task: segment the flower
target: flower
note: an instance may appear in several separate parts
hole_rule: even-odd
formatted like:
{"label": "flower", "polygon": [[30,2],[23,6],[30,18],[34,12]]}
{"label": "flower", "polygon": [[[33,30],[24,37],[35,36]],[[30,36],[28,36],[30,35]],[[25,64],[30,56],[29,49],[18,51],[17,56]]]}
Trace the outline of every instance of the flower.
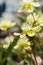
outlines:
{"label": "flower", "polygon": [[31,26],[27,23],[23,23],[21,27],[22,30],[26,31],[27,29],[27,31],[31,29],[29,28],[33,27]]}
{"label": "flower", "polygon": [[34,36],[35,34],[34,30],[32,30],[30,25],[26,23],[23,23],[21,27],[23,31],[23,34],[26,35],[27,34],[29,36]]}
{"label": "flower", "polygon": [[34,26],[34,27],[29,25],[28,23],[23,23],[21,27],[23,31],[23,34],[26,35],[26,34],[31,37],[32,37],[38,32],[42,29],[41,28],[40,26]]}
{"label": "flower", "polygon": [[8,48],[12,42],[13,42],[14,38],[13,36],[7,36],[4,40],[3,47],[4,49],[8,49]]}
{"label": "flower", "polygon": [[21,37],[18,41],[16,46],[14,46],[14,48],[19,50],[24,49],[31,49],[30,46],[31,45],[30,42],[29,42],[27,37],[25,36],[23,37]]}
{"label": "flower", "polygon": [[1,20],[0,23],[0,29],[2,30],[6,30],[10,27],[13,27],[16,23],[9,20]]}
{"label": "flower", "polygon": [[37,20],[36,25],[38,25],[43,26],[43,15],[41,15]]}
{"label": "flower", "polygon": [[40,6],[39,2],[29,2],[29,0],[25,1],[27,0],[23,1],[25,0],[22,0],[23,3],[21,7],[18,11],[19,12],[23,12],[24,11],[29,12],[33,12],[34,11],[34,7],[39,7]]}
{"label": "flower", "polygon": [[[37,20],[39,16],[39,14],[36,14],[34,11],[32,16],[32,14],[30,14],[28,15],[26,21],[27,22],[32,25],[36,20],[37,22]],[[33,16],[34,16],[34,17],[33,18]]]}

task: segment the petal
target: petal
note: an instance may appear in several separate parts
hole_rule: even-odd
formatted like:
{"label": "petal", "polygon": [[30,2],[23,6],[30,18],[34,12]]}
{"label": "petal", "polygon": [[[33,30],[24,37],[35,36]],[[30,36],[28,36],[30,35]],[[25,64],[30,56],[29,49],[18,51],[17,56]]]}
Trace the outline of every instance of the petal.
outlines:
{"label": "petal", "polygon": [[25,8],[25,3],[23,6],[22,5],[18,11],[19,12],[23,12]]}
{"label": "petal", "polygon": [[25,23],[23,23],[21,29],[24,31],[26,31],[30,29],[31,27],[29,24]]}
{"label": "petal", "polygon": [[10,25],[10,27],[12,27],[16,25],[16,22],[11,22]]}
{"label": "petal", "polygon": [[33,18],[32,14],[31,14],[27,16],[26,22],[29,22],[27,23],[32,24],[34,22],[34,18]]}
{"label": "petal", "polygon": [[8,28],[8,26],[4,25],[0,27],[1,30],[7,30]]}
{"label": "petal", "polygon": [[26,32],[23,32],[20,36],[20,38],[25,37],[26,36]]}
{"label": "petal", "polygon": [[31,30],[30,29],[27,33],[28,36],[33,37],[35,35],[35,31]]}
{"label": "petal", "polygon": [[18,49],[19,46],[17,45],[13,47],[15,48],[13,49]]}
{"label": "petal", "polygon": [[27,12],[33,12],[34,8],[32,4],[30,2],[28,5],[27,3],[25,7]]}
{"label": "petal", "polygon": [[39,22],[40,26],[43,26],[43,22]]}
{"label": "petal", "polygon": [[41,28],[40,26],[37,26],[32,29],[36,32],[40,32]]}
{"label": "petal", "polygon": [[15,31],[14,35],[17,36],[22,35],[20,33],[16,33]]}
{"label": "petal", "polygon": [[36,7],[39,7],[40,6],[39,2],[32,2],[32,5]]}
{"label": "petal", "polygon": [[29,4],[27,3],[34,1],[32,0],[22,0],[22,3]]}

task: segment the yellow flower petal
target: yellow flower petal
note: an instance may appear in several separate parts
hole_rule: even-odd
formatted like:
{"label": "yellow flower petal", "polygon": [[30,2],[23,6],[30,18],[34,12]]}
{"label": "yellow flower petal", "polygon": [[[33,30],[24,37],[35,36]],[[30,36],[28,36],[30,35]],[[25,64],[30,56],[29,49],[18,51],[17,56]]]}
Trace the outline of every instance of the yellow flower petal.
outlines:
{"label": "yellow flower petal", "polygon": [[31,37],[33,37],[35,35],[35,31],[33,30],[29,30],[28,32],[27,30],[27,35]]}
{"label": "yellow flower petal", "polygon": [[30,2],[28,5],[27,3],[25,7],[27,12],[33,12],[34,8],[32,4]]}
{"label": "yellow flower petal", "polygon": [[23,0],[23,2],[22,0],[23,4],[21,8],[20,7],[19,12],[23,12],[24,11],[29,12],[33,12],[34,11],[34,7],[39,7],[40,6],[39,2],[34,2],[30,1],[29,3],[29,0]]}
{"label": "yellow flower petal", "polygon": [[4,25],[0,27],[2,31],[3,30],[6,30],[8,27],[5,25]]}
{"label": "yellow flower petal", "polygon": [[25,5],[24,5],[21,7],[20,8],[18,11],[19,12],[23,12],[25,9]]}

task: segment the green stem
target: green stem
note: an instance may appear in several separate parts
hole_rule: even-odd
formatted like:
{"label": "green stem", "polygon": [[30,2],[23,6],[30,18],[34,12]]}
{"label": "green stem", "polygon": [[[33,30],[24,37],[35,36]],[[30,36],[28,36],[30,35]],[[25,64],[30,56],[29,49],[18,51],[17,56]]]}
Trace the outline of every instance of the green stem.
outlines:
{"label": "green stem", "polygon": [[35,61],[35,64],[38,65],[35,54],[34,55],[34,51],[33,53]]}
{"label": "green stem", "polygon": [[32,15],[34,20],[33,25],[37,22],[36,21],[33,13],[32,11]]}
{"label": "green stem", "polygon": [[35,51],[35,47],[38,42],[37,42],[35,37],[31,37],[33,38],[30,38],[30,42],[31,40],[33,44],[31,47],[32,47],[32,52],[34,57],[35,65],[38,65],[36,58]]}
{"label": "green stem", "polygon": [[35,18],[33,12],[32,13],[32,15],[35,23]]}
{"label": "green stem", "polygon": [[4,65],[2,59],[0,62],[0,65]]}
{"label": "green stem", "polygon": [[0,65],[3,65],[2,61],[2,57],[3,49],[3,45],[4,44],[0,43]]}
{"label": "green stem", "polygon": [[0,47],[0,61],[2,58],[3,47],[1,46],[3,46],[1,42]]}

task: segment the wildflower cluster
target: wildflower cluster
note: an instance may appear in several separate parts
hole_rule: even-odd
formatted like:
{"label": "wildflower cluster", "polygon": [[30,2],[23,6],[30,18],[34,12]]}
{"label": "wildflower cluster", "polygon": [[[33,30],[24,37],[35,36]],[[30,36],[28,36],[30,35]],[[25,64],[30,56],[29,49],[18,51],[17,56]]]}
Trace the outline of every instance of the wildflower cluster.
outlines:
{"label": "wildflower cluster", "polygon": [[[39,2],[34,2],[33,0],[32,1],[31,0],[30,1],[29,0],[21,0],[21,6],[20,9],[18,10],[18,12],[24,12],[25,13],[26,12],[28,15],[26,16],[26,20],[24,22],[22,21],[22,24],[19,26],[19,25],[16,25],[16,23],[15,22],[13,22],[11,20],[4,20],[2,19],[2,20],[0,20],[0,30],[6,31],[7,30],[8,32],[9,33],[8,28],[11,28],[11,27],[15,26],[15,25],[18,26],[20,28],[20,32],[19,31],[17,31],[12,34],[9,34],[10,35],[5,38],[5,44],[3,44],[3,48],[5,49],[6,48],[7,50],[6,54],[5,54],[5,57],[4,57],[4,63],[6,61],[6,58],[9,56],[9,54],[11,51],[12,50],[12,53],[14,51],[14,54],[16,54],[18,59],[17,60],[21,61],[21,60],[24,60],[25,59],[26,61],[29,60],[30,61],[31,58],[33,59],[31,61],[33,60],[34,61],[36,62],[36,64],[32,64],[33,62],[32,63],[30,62],[30,64],[26,64],[26,65],[39,65],[37,64],[36,58],[34,54],[34,50],[36,52],[36,50],[34,49],[35,47],[37,48],[38,47],[38,48],[40,48],[40,46],[38,46],[38,44],[37,44],[38,42],[36,42],[37,39],[36,39],[36,37],[41,30],[42,30],[42,27],[43,27],[43,14],[41,13],[41,11],[36,11],[40,6]],[[37,51],[39,51],[39,49],[37,49]],[[25,65],[25,61],[23,65]],[[21,58],[23,56],[23,59]],[[14,65],[16,65],[15,63]],[[33,45],[36,45],[36,46]],[[13,50],[12,50],[13,47]],[[12,56],[12,54],[11,55]],[[18,33],[19,32],[19,33]],[[11,36],[10,36],[11,35]],[[36,44],[35,43],[36,43]],[[37,46],[37,47],[36,47]],[[24,54],[23,54],[24,53]],[[23,54],[23,55],[22,55]],[[24,56],[23,55],[24,55]],[[2,59],[3,59],[3,58]],[[28,62],[29,63],[29,62]],[[1,64],[2,65],[2,64]],[[9,65],[9,64],[8,64]]]}
{"label": "wildflower cluster", "polygon": [[[37,8],[40,7],[40,5],[39,2],[33,2],[33,1],[29,1],[29,0],[23,0],[21,1],[22,2],[22,5],[18,11],[18,12],[27,12],[29,14],[27,15],[26,21],[22,23],[21,27],[22,33],[18,33],[16,32],[13,34],[17,36],[17,35],[20,35],[20,38],[19,41],[16,46],[14,47],[15,49],[27,48],[28,49],[28,48],[31,48],[31,46],[32,44],[30,40],[28,40],[28,42],[25,41],[30,38],[33,37],[38,34],[41,30],[43,25],[43,16],[42,13],[40,11],[38,12],[35,11],[35,8]],[[28,38],[26,39],[26,38]],[[28,37],[27,37],[28,36]]]}

